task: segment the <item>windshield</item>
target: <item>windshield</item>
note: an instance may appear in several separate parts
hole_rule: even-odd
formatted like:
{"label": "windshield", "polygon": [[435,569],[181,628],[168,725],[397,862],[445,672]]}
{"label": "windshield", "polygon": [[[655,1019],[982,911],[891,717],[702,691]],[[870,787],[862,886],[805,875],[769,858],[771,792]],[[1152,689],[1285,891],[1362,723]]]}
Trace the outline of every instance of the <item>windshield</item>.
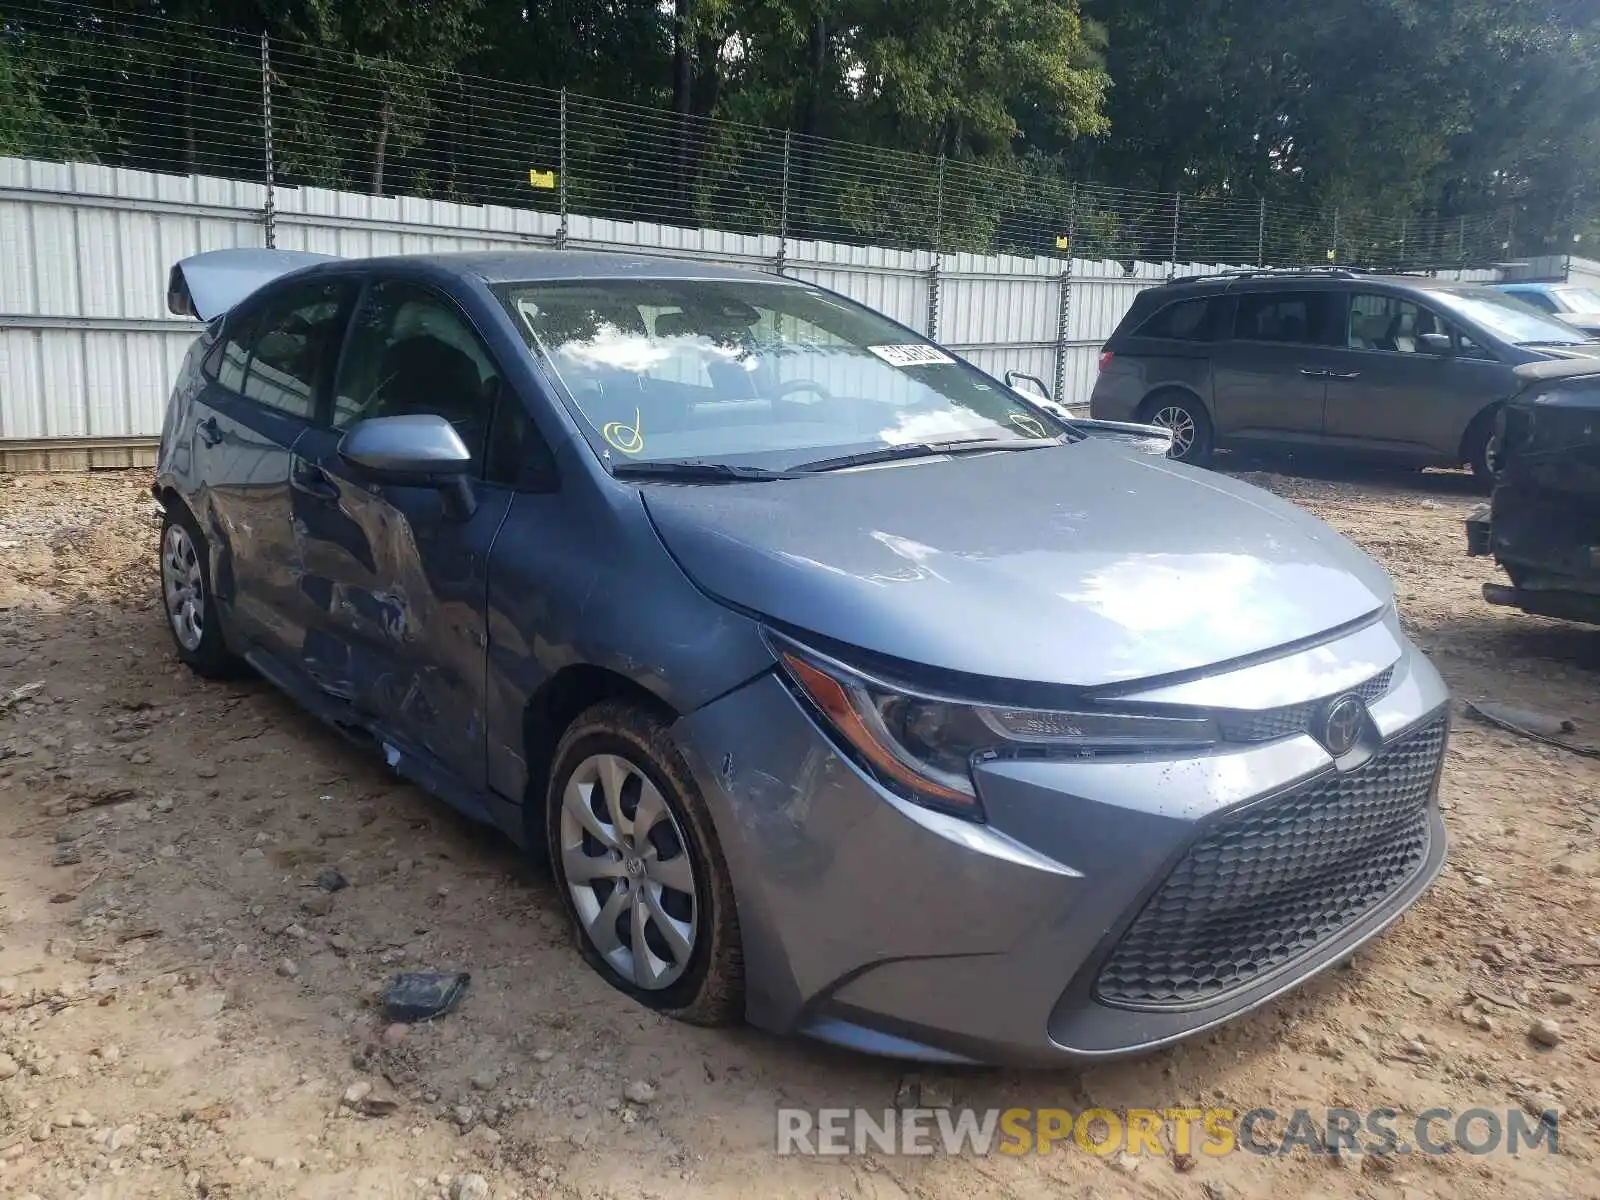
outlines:
{"label": "windshield", "polygon": [[1572,343],[1582,341],[1584,335],[1572,327],[1511,296],[1485,288],[1469,291],[1440,290],[1430,293],[1430,298],[1458,315],[1476,323],[1502,339],[1517,344],[1550,343]]}
{"label": "windshield", "polygon": [[618,461],[707,461],[784,469],[825,458],[915,443],[976,440],[1035,441],[1060,437],[1065,428],[969,365],[859,305],[807,287],[755,281],[636,279],[512,284],[499,289],[531,344],[545,355],[577,409]]}
{"label": "windshield", "polygon": [[1600,293],[1588,288],[1570,287],[1553,289],[1565,311],[1577,313],[1600,313]]}

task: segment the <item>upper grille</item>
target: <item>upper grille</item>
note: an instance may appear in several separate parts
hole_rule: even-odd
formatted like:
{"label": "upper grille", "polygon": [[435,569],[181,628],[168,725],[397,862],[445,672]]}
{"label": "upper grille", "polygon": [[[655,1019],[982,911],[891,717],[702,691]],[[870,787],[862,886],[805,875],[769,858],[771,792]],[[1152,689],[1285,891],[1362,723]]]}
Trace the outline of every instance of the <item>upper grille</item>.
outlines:
{"label": "upper grille", "polygon": [[1364,916],[1412,877],[1427,856],[1430,838],[1429,798],[1445,739],[1446,721],[1443,717],[1390,743],[1362,767],[1347,774],[1328,774],[1279,798],[1226,817],[1193,845],[1141,912],[1103,967],[1095,985],[1098,997],[1108,1004],[1141,1009],[1182,1008],[1215,1001],[1305,954]]}
{"label": "upper grille", "polygon": [[[1264,742],[1311,731],[1311,723],[1326,700],[1318,700],[1283,707],[1222,717],[1219,721],[1221,736],[1226,741],[1247,743]],[[1391,686],[1395,668],[1390,667],[1354,689],[1354,693],[1369,703],[1383,696]]]}

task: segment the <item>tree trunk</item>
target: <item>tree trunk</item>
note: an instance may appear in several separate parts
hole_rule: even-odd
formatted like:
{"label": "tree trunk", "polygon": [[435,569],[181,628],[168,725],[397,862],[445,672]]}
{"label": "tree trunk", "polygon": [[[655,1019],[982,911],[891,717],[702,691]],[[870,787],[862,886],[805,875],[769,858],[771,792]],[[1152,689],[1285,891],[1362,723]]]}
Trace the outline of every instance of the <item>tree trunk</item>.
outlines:
{"label": "tree trunk", "polygon": [[[808,34],[806,77],[802,86],[800,111],[798,115],[798,132],[808,138],[818,136],[821,124],[825,73],[827,67],[828,37],[825,14],[819,5]],[[817,169],[815,145],[803,140],[795,149],[791,157],[792,197],[789,218],[791,230],[797,231],[797,236],[816,236],[811,220],[810,206],[799,201],[798,197],[815,195],[813,184]]]}
{"label": "tree trunk", "polygon": [[799,127],[801,134],[816,136],[820,118],[821,100],[827,63],[828,39],[825,14],[819,10],[810,28],[808,50],[808,77],[805,88],[803,105]]}
{"label": "tree trunk", "polygon": [[693,0],[675,0],[673,33],[674,53],[673,71],[674,111],[676,115],[676,177],[674,189],[679,212],[688,201],[690,192],[688,184],[689,149],[689,118],[692,100],[693,68],[692,34]]}
{"label": "tree trunk", "polygon": [[697,44],[691,111],[698,116],[709,117],[713,115],[720,95],[720,41],[712,36],[699,36]]}
{"label": "tree trunk", "polygon": [[691,110],[691,95],[693,76],[693,53],[691,25],[693,14],[693,0],[675,0],[673,34],[674,56],[673,66],[674,110],[680,117],[687,116]]}
{"label": "tree trunk", "polygon": [[694,102],[694,0],[674,0],[674,18],[672,22],[672,108],[677,116],[677,198],[679,212],[690,202],[690,115]]}
{"label": "tree trunk", "polygon": [[383,190],[387,145],[393,121],[393,111],[391,103],[387,99],[382,107],[373,167],[371,194],[380,195]]}

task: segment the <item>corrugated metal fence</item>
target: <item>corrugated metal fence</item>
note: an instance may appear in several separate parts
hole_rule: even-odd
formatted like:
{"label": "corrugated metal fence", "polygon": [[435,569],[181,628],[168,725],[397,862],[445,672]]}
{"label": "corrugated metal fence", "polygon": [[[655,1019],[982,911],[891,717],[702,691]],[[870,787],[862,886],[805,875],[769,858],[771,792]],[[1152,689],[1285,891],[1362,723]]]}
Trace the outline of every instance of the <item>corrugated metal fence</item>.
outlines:
{"label": "corrugated metal fence", "polygon": [[[0,470],[73,469],[150,462],[167,395],[196,326],[165,312],[166,273],[177,260],[205,250],[264,245],[265,188],[259,184],[199,176],[176,176],[97,166],[0,158]],[[1045,380],[1069,406],[1087,404],[1099,348],[1140,290],[1172,277],[1230,270],[1225,264],[1132,263],[894,250],[569,215],[563,243],[569,248],[634,250],[772,269],[837,290],[933,336],[993,375],[1017,369]],[[557,215],[524,209],[310,189],[276,189],[273,198],[276,246],[350,257],[556,245],[563,235]]]}

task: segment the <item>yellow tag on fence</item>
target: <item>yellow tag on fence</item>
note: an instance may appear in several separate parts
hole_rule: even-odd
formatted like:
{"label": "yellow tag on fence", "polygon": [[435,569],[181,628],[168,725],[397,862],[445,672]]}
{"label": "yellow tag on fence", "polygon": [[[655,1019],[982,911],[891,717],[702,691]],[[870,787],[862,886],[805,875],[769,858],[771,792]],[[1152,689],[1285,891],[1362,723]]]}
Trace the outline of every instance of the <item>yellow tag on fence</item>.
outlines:
{"label": "yellow tag on fence", "polygon": [[1056,248],[1060,250],[1068,250],[1070,247],[1070,239],[1066,236],[1058,236],[1056,239]]}
{"label": "yellow tag on fence", "polygon": [[557,185],[556,171],[552,170],[542,172],[535,169],[529,169],[529,182],[532,187],[542,189],[554,189]]}

